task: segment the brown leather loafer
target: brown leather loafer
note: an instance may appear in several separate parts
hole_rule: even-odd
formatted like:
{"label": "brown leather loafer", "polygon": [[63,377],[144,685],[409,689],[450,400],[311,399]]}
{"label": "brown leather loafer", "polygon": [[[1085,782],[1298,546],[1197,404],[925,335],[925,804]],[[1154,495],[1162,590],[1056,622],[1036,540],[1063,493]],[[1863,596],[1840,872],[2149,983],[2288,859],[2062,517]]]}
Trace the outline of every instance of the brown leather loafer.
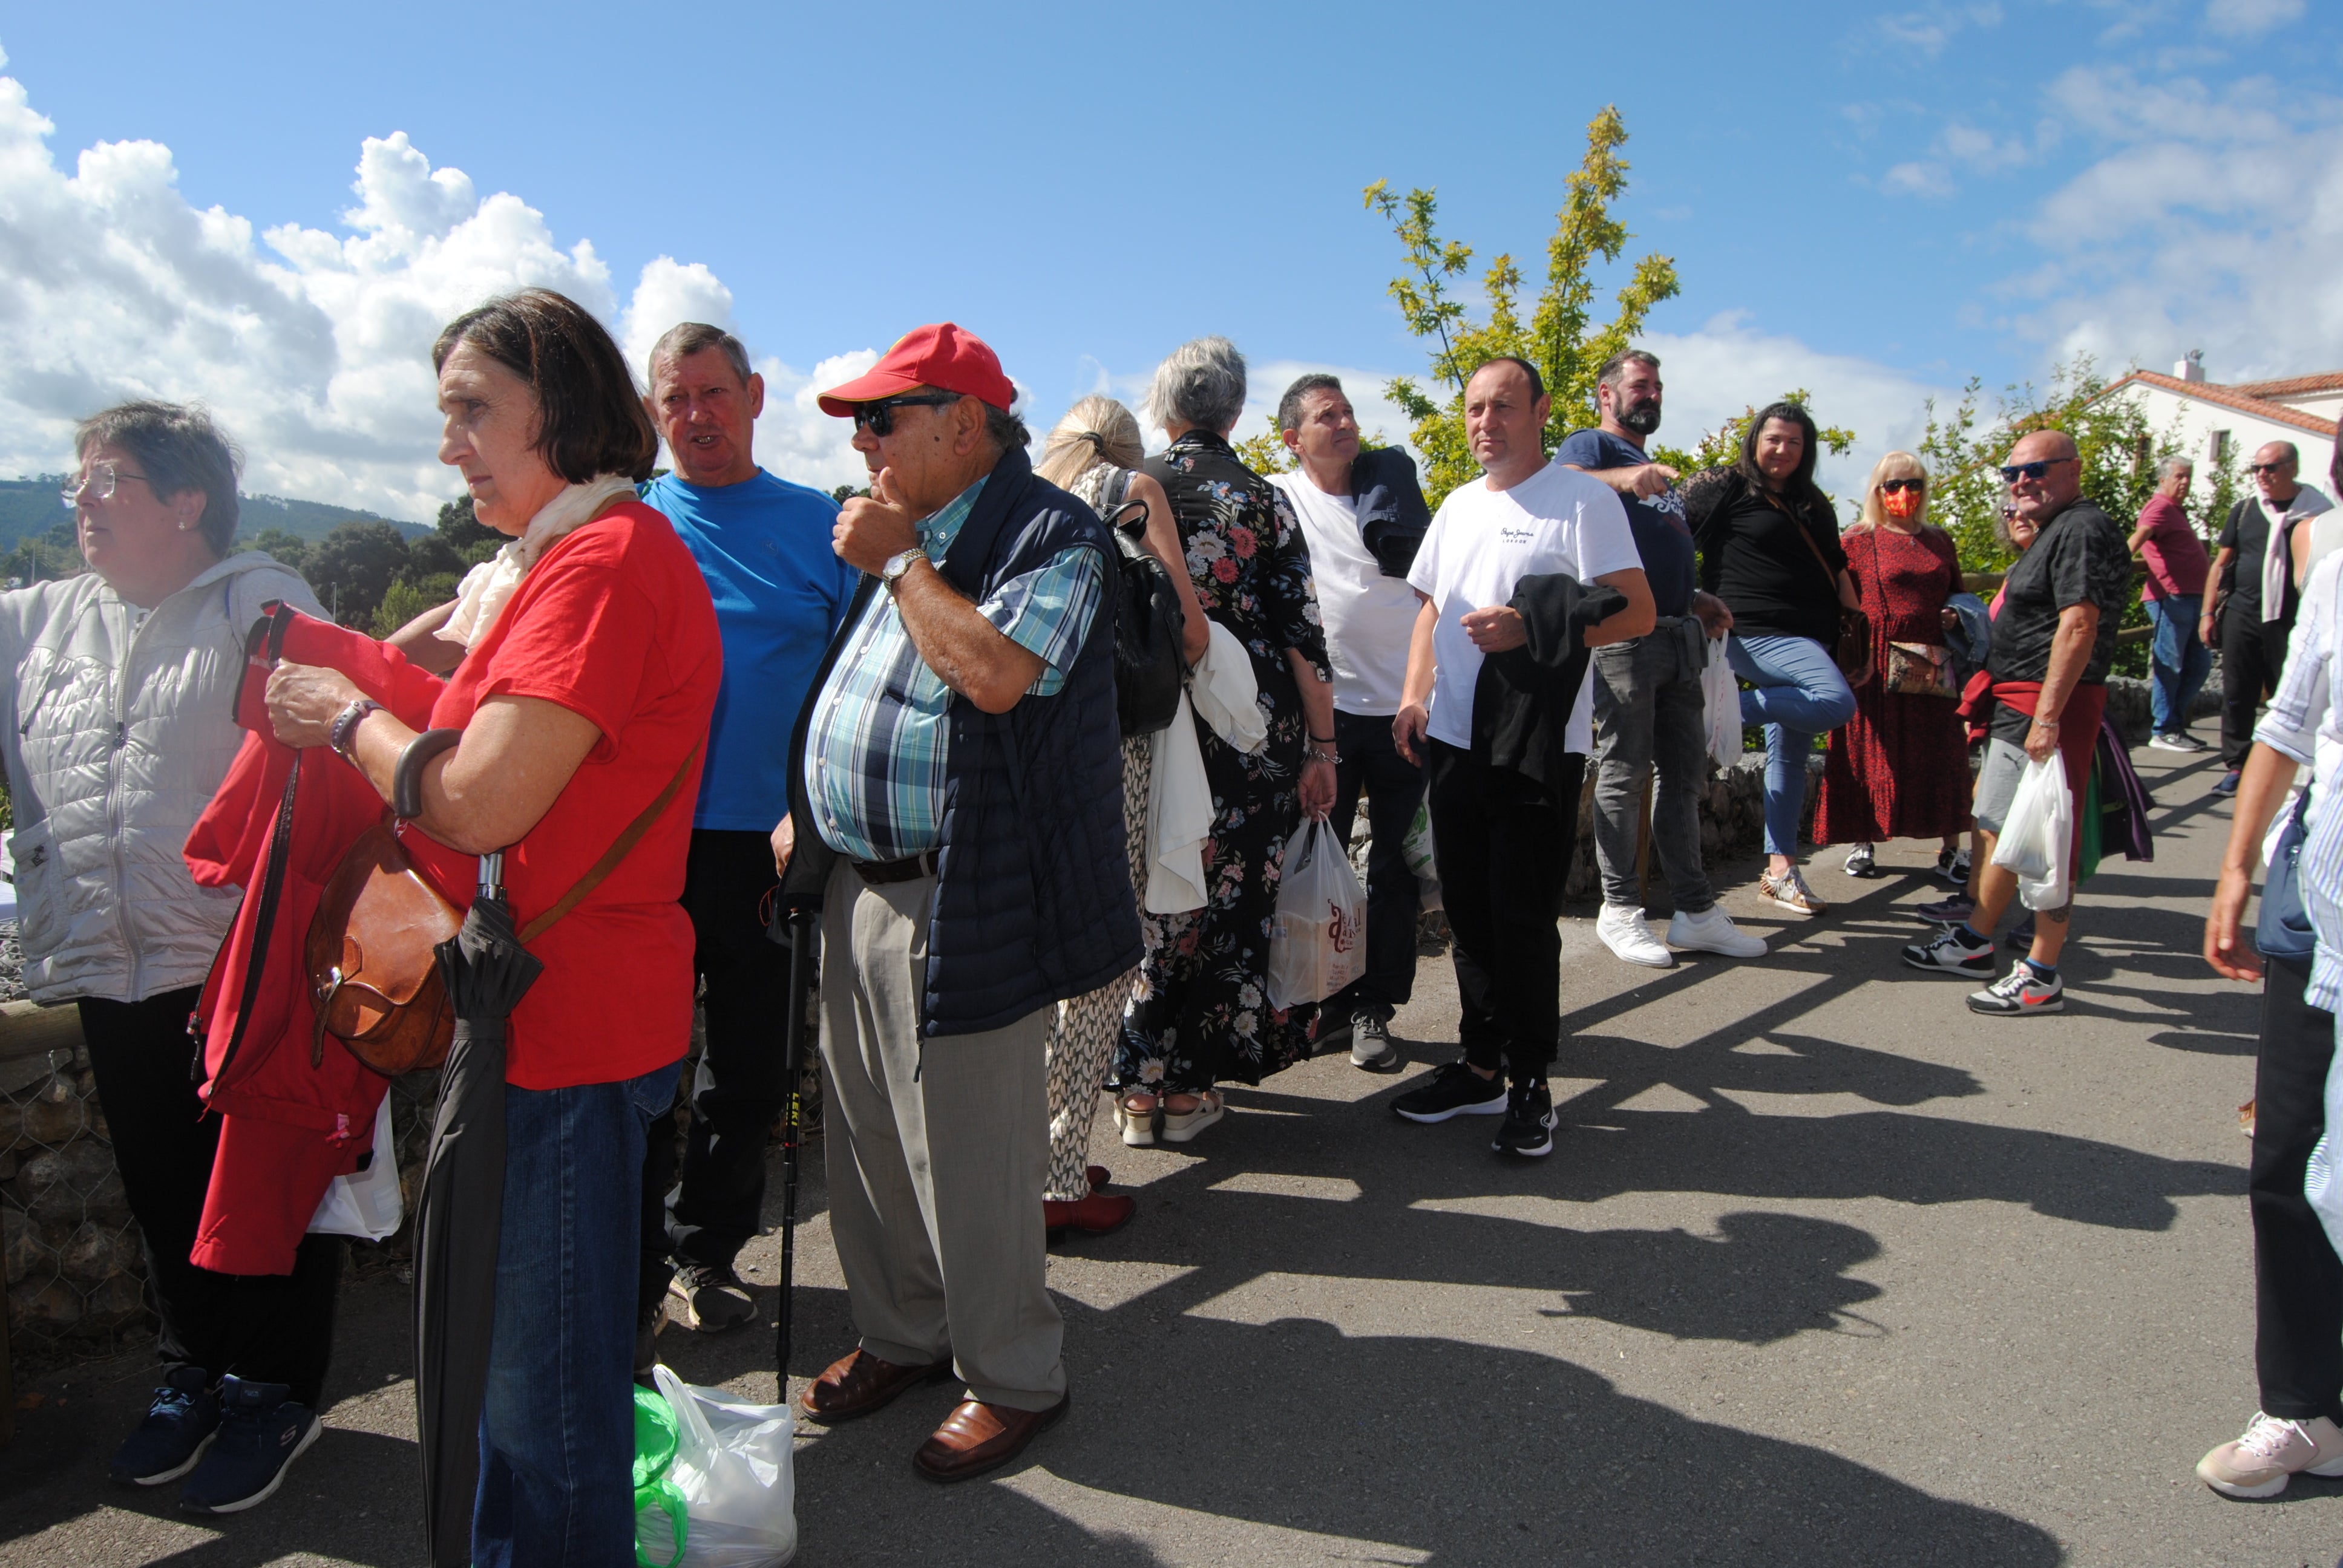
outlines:
{"label": "brown leather loafer", "polygon": [[878,1411],[914,1384],[942,1380],[952,1369],[949,1359],[927,1365],[896,1365],[858,1348],[830,1365],[797,1400],[797,1410],[805,1418],[826,1424],[838,1424]]}
{"label": "brown leather loafer", "polygon": [[921,1474],[939,1483],[955,1483],[990,1472],[1015,1459],[1035,1436],[1062,1417],[1069,1408],[1070,1395],[1048,1409],[1031,1412],[970,1400],[961,1403],[913,1455],[913,1463]]}

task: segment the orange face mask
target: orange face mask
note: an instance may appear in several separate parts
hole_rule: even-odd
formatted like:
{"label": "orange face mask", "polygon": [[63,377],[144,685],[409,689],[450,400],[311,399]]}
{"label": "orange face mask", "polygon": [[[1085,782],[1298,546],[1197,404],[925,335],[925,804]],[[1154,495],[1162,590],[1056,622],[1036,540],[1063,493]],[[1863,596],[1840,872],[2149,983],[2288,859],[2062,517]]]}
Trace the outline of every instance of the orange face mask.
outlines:
{"label": "orange face mask", "polygon": [[1923,492],[1916,488],[1883,489],[1882,498],[1883,508],[1888,516],[1899,521],[1908,520],[1917,514],[1923,503]]}

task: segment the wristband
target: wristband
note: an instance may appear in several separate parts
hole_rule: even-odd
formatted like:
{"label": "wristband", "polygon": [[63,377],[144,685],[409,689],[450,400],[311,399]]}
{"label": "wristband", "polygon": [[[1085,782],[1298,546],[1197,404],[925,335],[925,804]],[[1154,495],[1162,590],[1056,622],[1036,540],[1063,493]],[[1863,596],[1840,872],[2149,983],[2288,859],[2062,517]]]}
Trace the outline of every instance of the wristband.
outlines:
{"label": "wristband", "polygon": [[329,749],[355,765],[355,760],[350,749],[357,728],[368,714],[381,709],[382,705],[371,699],[361,697],[351,701],[337,715],[329,729]]}

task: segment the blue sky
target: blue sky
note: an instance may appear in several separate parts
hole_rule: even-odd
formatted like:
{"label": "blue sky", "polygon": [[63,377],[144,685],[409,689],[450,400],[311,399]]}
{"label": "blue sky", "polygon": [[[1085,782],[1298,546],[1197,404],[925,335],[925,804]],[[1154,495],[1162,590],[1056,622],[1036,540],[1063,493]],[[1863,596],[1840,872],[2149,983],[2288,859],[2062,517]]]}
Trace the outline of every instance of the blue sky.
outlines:
{"label": "blue sky", "polygon": [[[1649,323],[1668,366],[1671,437],[1799,381],[1872,452],[1912,436],[1929,391],[2034,377],[2075,347],[2159,367],[2201,346],[2216,380],[2343,368],[2343,8],[2282,0],[1987,4],[1917,7],[1808,6],[119,6],[101,31],[58,6],[0,13],[0,47],[23,100],[18,135],[0,149],[0,242],[53,248],[60,226],[89,229],[74,277],[0,276],[0,466],[50,467],[75,403],[130,388],[212,398],[255,449],[252,485],[414,515],[434,486],[412,366],[432,315],[502,279],[599,284],[613,320],[724,309],[783,389],[946,316],[990,338],[1044,420],[1101,385],[1128,395],[1177,341],[1218,330],[1247,350],[1262,403],[1302,366],[1351,369],[1356,394],[1423,362],[1384,294],[1398,248],[1359,196],[1372,179],[1438,187],[1443,227],[1484,257],[1509,249],[1534,276],[1589,117],[1615,102],[1631,130],[1630,249],[1674,256],[1684,286]],[[782,407],[767,419],[773,466],[822,477],[846,461],[827,426]],[[397,134],[370,195],[351,188],[364,143]],[[79,169],[85,148],[151,142]],[[39,141],[55,169],[25,171]]]}

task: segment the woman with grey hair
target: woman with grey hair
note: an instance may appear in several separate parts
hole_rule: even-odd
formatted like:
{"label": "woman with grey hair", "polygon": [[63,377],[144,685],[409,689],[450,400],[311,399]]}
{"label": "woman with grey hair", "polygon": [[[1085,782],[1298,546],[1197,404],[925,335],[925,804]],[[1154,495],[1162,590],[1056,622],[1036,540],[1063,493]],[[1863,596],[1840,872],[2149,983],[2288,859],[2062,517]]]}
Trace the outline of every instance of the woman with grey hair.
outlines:
{"label": "woman with grey hair", "polygon": [[305,581],[262,553],[229,554],[238,516],[238,453],[201,408],[146,401],[120,404],[85,419],[75,430],[76,472],[65,489],[89,573],[0,594],[0,659],[15,705],[0,744],[14,811],[13,858],[25,988],[41,1003],[75,1002],[128,1206],[139,1225],[164,1374],[146,1418],[111,1461],[116,1481],[152,1486],[186,1476],[182,1503],[198,1511],[232,1511],[268,1495],[290,1454],[253,1464],[271,1413],[297,1406],[307,1445],[327,1362],[342,1242],[337,1236],[306,1237],[288,1277],[218,1274],[190,1262],[220,1131],[190,1080],[188,1027],[205,977],[237,910],[236,890],[198,887],[181,852],[244,739],[232,716],[245,666],[244,636],[272,599],[323,615]]}
{"label": "woman with grey hair", "polygon": [[1187,1141],[1225,1114],[1220,1081],[1252,1082],[1309,1055],[1316,1008],[1272,1009],[1266,985],[1272,920],[1287,842],[1305,816],[1322,817],[1333,801],[1335,758],[1331,677],[1302,532],[1283,495],[1242,464],[1226,438],[1242,413],[1246,387],[1244,359],[1226,338],[1212,336],[1182,345],[1155,371],[1149,411],[1171,438],[1169,449],[1142,465],[1166,493],[1197,603],[1222,642],[1231,638],[1250,662],[1268,729],[1266,743],[1252,753],[1237,749],[1200,718],[1194,721],[1216,812],[1203,858],[1204,908],[1181,915],[1141,915],[1146,945],[1138,995],[1126,1018],[1114,1067],[1117,1121],[1127,1145]]}

